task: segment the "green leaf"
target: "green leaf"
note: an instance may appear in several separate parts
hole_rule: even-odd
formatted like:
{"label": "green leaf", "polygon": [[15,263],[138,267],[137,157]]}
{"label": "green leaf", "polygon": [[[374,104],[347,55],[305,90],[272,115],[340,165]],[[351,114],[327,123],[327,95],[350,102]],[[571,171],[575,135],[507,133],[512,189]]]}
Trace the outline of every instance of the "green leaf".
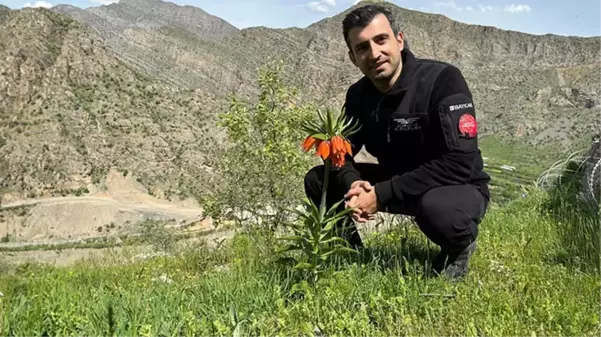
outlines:
{"label": "green leaf", "polygon": [[294,263],[297,263],[296,259],[295,259],[291,257],[281,257],[274,261],[278,264],[282,265],[287,266]]}
{"label": "green leaf", "polygon": [[339,237],[333,237],[324,241],[322,241],[322,244],[326,244],[334,242],[338,242],[345,245],[349,244],[343,239]]}
{"label": "green leaf", "polygon": [[339,252],[347,252],[355,254],[358,253],[356,250],[346,247],[338,247],[334,249],[336,250],[334,251]]}
{"label": "green leaf", "polygon": [[313,265],[309,263],[305,262],[298,262],[293,268],[293,269],[298,270],[308,270],[313,269]]}
{"label": "green leaf", "polygon": [[235,326],[235,328],[233,332],[233,337],[237,337],[242,336],[242,323],[244,323],[247,321],[245,320],[238,322]]}
{"label": "green leaf", "polygon": [[334,129],[335,126],[332,124],[334,124],[332,119],[332,115],[330,111],[328,111],[327,114],[327,119],[328,125],[327,123],[328,134],[333,134],[335,130]]}
{"label": "green leaf", "polygon": [[300,236],[284,236],[276,238],[279,240],[285,240],[296,241],[300,241],[307,240],[304,237]]}
{"label": "green leaf", "polygon": [[230,306],[230,317],[231,323],[233,326],[237,325],[237,324],[239,321],[236,310],[233,303],[231,303]]}
{"label": "green leaf", "polygon": [[275,253],[277,254],[281,254],[289,251],[300,250],[303,248],[297,245],[285,245],[287,246],[283,246],[277,249]]}

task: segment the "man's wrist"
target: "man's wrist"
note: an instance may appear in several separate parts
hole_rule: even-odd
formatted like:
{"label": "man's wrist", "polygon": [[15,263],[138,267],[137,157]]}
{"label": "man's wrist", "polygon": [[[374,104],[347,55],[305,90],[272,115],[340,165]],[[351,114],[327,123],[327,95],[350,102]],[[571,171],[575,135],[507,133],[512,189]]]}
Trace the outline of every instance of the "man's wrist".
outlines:
{"label": "man's wrist", "polygon": [[386,209],[394,197],[394,195],[391,180],[386,180],[388,181],[383,181],[375,184],[375,190],[378,207],[378,210],[382,211]]}

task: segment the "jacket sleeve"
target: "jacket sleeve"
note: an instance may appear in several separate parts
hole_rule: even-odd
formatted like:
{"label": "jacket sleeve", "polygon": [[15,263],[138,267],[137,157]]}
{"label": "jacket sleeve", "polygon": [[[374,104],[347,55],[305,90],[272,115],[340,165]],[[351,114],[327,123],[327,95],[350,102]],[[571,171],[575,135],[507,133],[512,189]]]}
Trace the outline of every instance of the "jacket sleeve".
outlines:
{"label": "jacket sleeve", "polygon": [[[348,190],[353,182],[361,179],[359,171],[355,167],[355,162],[354,158],[364,145],[364,142],[361,128],[359,131],[348,137],[348,139],[352,147],[352,155],[346,155],[345,164],[339,168],[332,168],[334,175],[334,179],[339,186],[344,186]],[[358,122],[358,117],[355,111],[357,111],[352,94],[353,86],[351,86],[346,93],[345,103],[343,108],[347,119],[352,118],[353,123]]]}
{"label": "jacket sleeve", "polygon": [[457,185],[467,183],[473,175],[474,169],[480,157],[477,139],[478,128],[472,95],[464,78],[460,71],[454,66],[447,66],[439,75],[434,83],[431,95],[429,112],[430,120],[430,149],[433,153],[432,159],[413,170],[400,175],[394,176],[389,180],[375,184],[375,188],[380,210],[384,210],[393,201],[400,202],[409,197],[418,197],[433,188],[445,185]]}

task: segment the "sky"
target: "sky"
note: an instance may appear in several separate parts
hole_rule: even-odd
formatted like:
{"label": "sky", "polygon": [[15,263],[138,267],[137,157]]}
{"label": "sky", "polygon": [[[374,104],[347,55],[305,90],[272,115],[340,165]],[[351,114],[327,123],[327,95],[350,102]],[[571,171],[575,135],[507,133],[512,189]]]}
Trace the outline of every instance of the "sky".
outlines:
{"label": "sky", "polygon": [[[424,12],[442,14],[454,20],[466,23],[497,27],[503,29],[535,34],[555,34],[567,36],[601,36],[601,0],[595,0],[414,0],[389,0],[398,6]],[[189,5],[198,7],[229,22],[240,29],[255,26],[264,26],[272,28],[305,27],[319,20],[336,15],[354,4],[358,0],[169,0],[180,5]],[[0,3],[13,9],[40,6],[48,7],[59,4],[69,4],[82,8],[115,2],[114,0],[46,0],[42,1],[0,0]]]}

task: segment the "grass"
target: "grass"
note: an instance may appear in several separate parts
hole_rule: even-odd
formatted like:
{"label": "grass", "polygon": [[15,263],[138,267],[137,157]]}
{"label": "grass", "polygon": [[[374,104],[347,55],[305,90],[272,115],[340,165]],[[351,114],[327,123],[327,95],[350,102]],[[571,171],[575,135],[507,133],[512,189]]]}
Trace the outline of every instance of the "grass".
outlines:
{"label": "grass", "polygon": [[88,261],[66,268],[29,264],[20,266],[15,272],[0,276],[1,306],[0,334],[8,335],[329,335],[600,335],[600,282],[599,268],[585,268],[556,258],[563,253],[563,237],[555,216],[547,212],[548,194],[532,191],[527,197],[516,200],[503,207],[493,206],[482,224],[478,250],[472,261],[470,272],[465,280],[455,283],[432,277],[425,270],[426,261],[437,251],[411,223],[400,224],[387,233],[375,233],[366,237],[368,250],[359,257],[343,256],[330,263],[326,272],[314,288],[304,284],[301,276],[275,263],[273,238],[258,233],[239,235],[217,250],[201,246],[185,249],[178,254],[118,265]]}
{"label": "grass", "polygon": [[[488,135],[480,139],[480,146],[484,160],[487,165],[484,170],[491,176],[490,188],[493,203],[498,204],[504,204],[519,197],[523,194],[523,187],[531,186],[537,179],[561,154],[557,148],[546,147],[541,146],[537,148],[518,142],[509,140],[492,135]],[[500,167],[506,165],[515,167],[515,171],[508,171]]]}
{"label": "grass", "polygon": [[[217,248],[200,245],[174,250],[172,238],[150,224],[142,236],[154,242],[157,251],[168,250],[171,254],[123,262],[92,260],[61,268],[38,264],[24,264],[0,276],[0,334],[5,335],[372,335],[600,335],[600,327],[599,214],[576,200],[573,184],[562,184],[547,192],[527,188],[557,157],[556,152],[537,150],[534,156],[531,148],[487,137],[481,144],[492,180],[494,202],[481,226],[479,247],[466,280],[456,283],[433,277],[427,270],[428,261],[437,251],[410,221],[397,224],[389,231],[366,235],[367,250],[359,256],[344,255],[327,264],[326,272],[314,287],[305,282],[303,276],[277,263],[273,237],[255,232],[240,234]],[[500,169],[502,165],[516,166],[515,172]]]}

